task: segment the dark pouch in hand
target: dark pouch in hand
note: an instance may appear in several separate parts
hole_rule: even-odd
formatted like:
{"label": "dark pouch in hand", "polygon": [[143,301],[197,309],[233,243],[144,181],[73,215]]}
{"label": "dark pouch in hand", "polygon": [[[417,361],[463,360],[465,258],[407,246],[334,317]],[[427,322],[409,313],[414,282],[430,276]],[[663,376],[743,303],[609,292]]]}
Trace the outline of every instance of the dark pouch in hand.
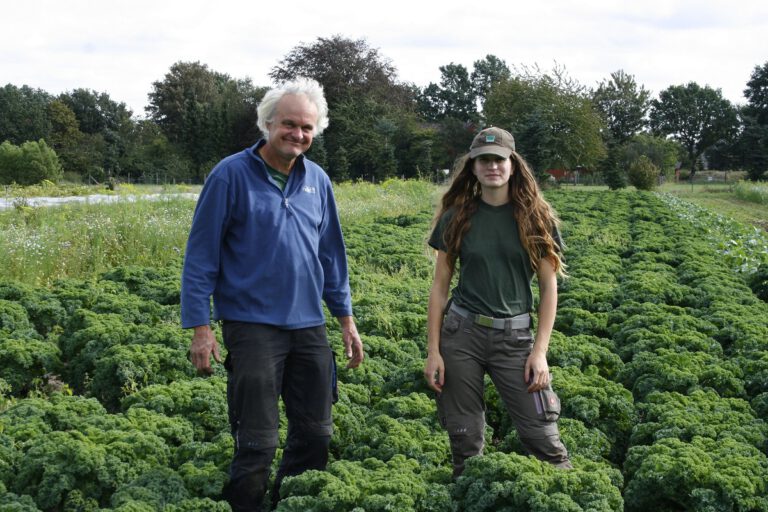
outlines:
{"label": "dark pouch in hand", "polygon": [[544,417],[548,421],[557,421],[560,415],[561,409],[561,404],[559,398],[552,389],[545,389],[538,392],[540,396]]}

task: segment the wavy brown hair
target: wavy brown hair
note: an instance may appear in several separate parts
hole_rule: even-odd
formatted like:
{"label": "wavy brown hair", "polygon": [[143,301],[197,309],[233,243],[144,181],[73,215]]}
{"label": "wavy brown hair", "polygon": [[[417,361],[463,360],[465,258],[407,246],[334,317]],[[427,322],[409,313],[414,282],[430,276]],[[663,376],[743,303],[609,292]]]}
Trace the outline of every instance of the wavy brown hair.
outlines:
{"label": "wavy brown hair", "polygon": [[[553,235],[561,222],[541,193],[532,171],[526,161],[515,151],[510,156],[512,170],[509,182],[509,199],[513,206],[513,214],[517,222],[520,239],[524,248],[529,255],[533,271],[538,271],[539,261],[543,258],[549,259],[558,275],[565,276],[565,267],[558,244]],[[473,171],[474,159],[469,158],[469,153],[457,159],[449,188],[443,196],[435,219],[436,223],[448,210],[453,210],[452,218],[444,230],[443,239],[451,268],[455,268],[455,263],[460,253],[460,249],[463,238],[470,228],[470,219],[477,209],[481,194],[481,186]]]}

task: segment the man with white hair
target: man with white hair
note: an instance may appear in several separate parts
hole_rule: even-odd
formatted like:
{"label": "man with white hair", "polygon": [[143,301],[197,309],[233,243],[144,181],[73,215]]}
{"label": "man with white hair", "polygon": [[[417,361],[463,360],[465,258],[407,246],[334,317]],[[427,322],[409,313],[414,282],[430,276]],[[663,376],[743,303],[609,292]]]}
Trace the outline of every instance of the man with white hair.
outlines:
{"label": "man with white hair", "polygon": [[300,79],[268,91],[258,107],[258,125],[265,137],[252,147],[222,160],[207,178],[195,210],[182,273],[182,327],[195,328],[189,356],[200,373],[211,373],[211,356],[220,363],[218,343],[211,328],[210,299],[213,295],[213,319],[222,321],[223,340],[228,352],[224,365],[228,373],[227,398],[231,428],[236,446],[224,495],[234,512],[261,510],[278,441],[279,414],[278,399],[282,396],[288,421],[288,436],[272,493],[273,504],[279,500],[279,488],[284,477],[326,467],[332,428],[331,408],[336,388],[335,361],[327,340],[322,300],[341,325],[348,367],[357,367],[363,360],[363,347],[353,319],[345,248],[330,179],[321,167],[304,157],[313,140],[328,124],[327,104],[321,87],[314,80]]}

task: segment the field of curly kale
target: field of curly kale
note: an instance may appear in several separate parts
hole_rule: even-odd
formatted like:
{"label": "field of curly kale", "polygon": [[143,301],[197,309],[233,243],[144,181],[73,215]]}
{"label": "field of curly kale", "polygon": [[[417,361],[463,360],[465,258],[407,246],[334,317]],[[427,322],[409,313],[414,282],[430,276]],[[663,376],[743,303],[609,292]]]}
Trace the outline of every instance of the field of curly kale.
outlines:
{"label": "field of curly kale", "polygon": [[[647,511],[768,511],[768,305],[752,292],[740,271],[754,253],[733,254],[739,239],[675,202],[653,194],[557,191],[547,196],[562,218],[569,278],[560,283],[560,305],[549,355],[556,390],[564,403],[560,427],[576,469],[561,471],[524,455],[508,418],[490,382],[487,391],[487,454],[470,460],[463,477],[451,482],[448,439],[437,421],[433,397],[423,381],[426,309],[433,264],[425,244],[433,212],[434,190],[422,185],[398,184],[396,193],[405,198],[395,209],[370,209],[384,189],[348,189],[339,194],[350,263],[354,307],[368,357],[360,369],[340,369],[340,398],[334,410],[335,430],[328,469],[285,480],[279,511]],[[160,267],[121,264],[91,276],[45,279],[46,285],[0,280],[0,512],[68,511],[229,511],[220,497],[232,448],[227,422],[224,369],[218,365],[212,378],[197,378],[185,355],[191,335],[179,328],[179,259],[162,260]],[[337,354],[342,354],[339,326],[329,321],[329,336]]]}

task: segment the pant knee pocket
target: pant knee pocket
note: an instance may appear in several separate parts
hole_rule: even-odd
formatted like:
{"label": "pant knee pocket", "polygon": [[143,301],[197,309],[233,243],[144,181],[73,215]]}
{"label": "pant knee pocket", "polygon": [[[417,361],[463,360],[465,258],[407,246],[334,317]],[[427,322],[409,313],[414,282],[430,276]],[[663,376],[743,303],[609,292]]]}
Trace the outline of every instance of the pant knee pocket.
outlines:
{"label": "pant knee pocket", "polygon": [[279,442],[279,436],[278,431],[269,429],[265,430],[259,429],[238,429],[234,434],[236,445],[238,450],[260,450],[274,448],[278,446]]}
{"label": "pant knee pocket", "polygon": [[291,431],[301,437],[311,438],[320,437],[330,437],[333,433],[333,424],[332,420],[317,422],[305,421],[298,423],[294,423],[292,427],[289,427],[289,435]]}

